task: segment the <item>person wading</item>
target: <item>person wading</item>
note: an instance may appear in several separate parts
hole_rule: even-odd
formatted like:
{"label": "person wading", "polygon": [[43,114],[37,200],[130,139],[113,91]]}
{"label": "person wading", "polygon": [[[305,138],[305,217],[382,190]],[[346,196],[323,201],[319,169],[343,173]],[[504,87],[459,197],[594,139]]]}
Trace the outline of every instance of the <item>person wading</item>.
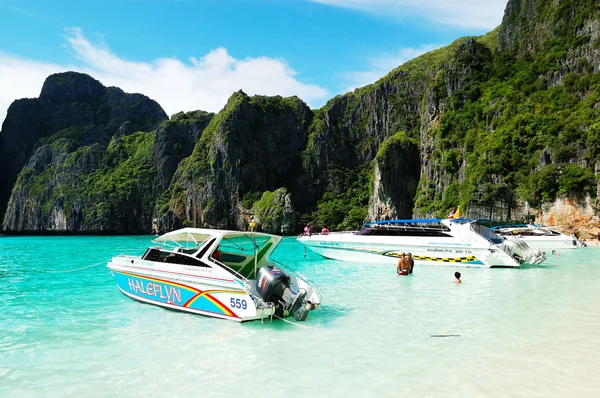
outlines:
{"label": "person wading", "polygon": [[411,252],[407,253],[407,258],[409,262],[410,267],[409,272],[409,274],[413,274],[414,266],[414,260],[411,253],[409,253]]}
{"label": "person wading", "polygon": [[399,261],[398,260],[397,271],[398,275],[409,275],[410,269],[410,263],[404,252],[402,252]]}

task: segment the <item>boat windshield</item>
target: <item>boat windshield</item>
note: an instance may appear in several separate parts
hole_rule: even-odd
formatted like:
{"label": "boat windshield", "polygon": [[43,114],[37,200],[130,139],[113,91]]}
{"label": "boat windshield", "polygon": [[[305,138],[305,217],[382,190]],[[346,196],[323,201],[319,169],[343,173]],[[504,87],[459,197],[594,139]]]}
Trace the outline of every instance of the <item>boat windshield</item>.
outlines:
{"label": "boat windshield", "polygon": [[365,227],[360,231],[356,235],[394,236],[416,236],[439,237],[447,237],[451,236],[449,227],[433,220],[392,220],[388,221],[382,221],[365,224]]}
{"label": "boat windshield", "polygon": [[222,251],[247,255],[253,253],[255,250],[260,251],[266,247],[268,243],[273,241],[269,235],[236,235],[230,237],[226,235],[220,242],[219,245]]}
{"label": "boat windshield", "polygon": [[491,242],[495,244],[500,244],[504,242],[504,238],[496,233],[486,226],[479,223],[475,222],[470,224],[473,231],[486,239]]}

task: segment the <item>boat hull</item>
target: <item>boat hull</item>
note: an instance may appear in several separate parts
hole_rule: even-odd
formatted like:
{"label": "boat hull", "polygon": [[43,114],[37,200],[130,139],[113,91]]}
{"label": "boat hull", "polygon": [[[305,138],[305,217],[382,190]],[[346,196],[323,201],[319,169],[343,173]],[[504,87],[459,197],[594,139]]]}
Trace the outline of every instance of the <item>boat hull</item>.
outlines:
{"label": "boat hull", "polygon": [[319,236],[300,237],[298,240],[311,250],[325,257],[343,261],[360,262],[368,264],[397,264],[401,253],[411,252],[416,264],[421,264],[437,266],[470,267],[517,267],[521,265],[504,252],[491,247],[481,248],[470,246],[466,243],[462,244],[458,243],[441,245],[420,245],[409,242],[400,244],[355,242],[342,239],[338,240],[334,237],[323,238]]}
{"label": "boat hull", "polygon": [[219,282],[209,282],[203,281],[199,278],[189,277],[163,272],[155,272],[157,270],[129,269],[108,264],[114,277],[118,288],[124,295],[135,300],[169,309],[240,322],[267,318],[273,316],[274,308],[257,308],[251,294],[245,290],[241,284],[231,284],[225,287]]}
{"label": "boat hull", "polygon": [[526,237],[512,236],[511,238],[525,242],[530,247],[545,251],[552,250],[556,250],[575,249],[580,247],[575,239],[566,236],[548,237]]}

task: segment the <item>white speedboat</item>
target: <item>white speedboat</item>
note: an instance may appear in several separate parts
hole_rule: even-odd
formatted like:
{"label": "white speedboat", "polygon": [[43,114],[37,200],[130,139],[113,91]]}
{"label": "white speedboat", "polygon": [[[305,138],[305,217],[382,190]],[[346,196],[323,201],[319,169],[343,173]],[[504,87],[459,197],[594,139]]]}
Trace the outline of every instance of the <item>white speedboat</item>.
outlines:
{"label": "white speedboat", "polygon": [[367,223],[362,230],[354,233],[330,233],[326,235],[318,234],[300,236],[297,240],[313,251],[325,257],[339,260],[368,263],[382,263],[397,264],[401,252],[411,252],[416,264],[443,265],[477,267],[516,267],[526,264],[535,266],[545,260],[545,254],[536,248],[531,248],[521,240],[501,237],[485,226],[475,221],[442,219],[424,219],[420,220],[395,220]]}
{"label": "white speedboat", "polygon": [[497,226],[490,228],[495,232],[503,236],[524,241],[530,246],[538,248],[541,250],[551,250],[574,249],[582,246],[575,237],[569,236],[552,229],[531,224],[520,224],[518,225],[509,225]]}
{"label": "white speedboat", "polygon": [[124,255],[113,257],[108,266],[121,292],[132,299],[170,309],[237,321],[262,320],[291,315],[298,321],[306,320],[308,312],[320,307],[321,297],[316,285],[304,277],[272,259],[271,255],[281,240],[279,236],[262,233],[190,228],[184,228],[160,236],[153,242],[162,243],[163,247],[150,247],[141,258]]}

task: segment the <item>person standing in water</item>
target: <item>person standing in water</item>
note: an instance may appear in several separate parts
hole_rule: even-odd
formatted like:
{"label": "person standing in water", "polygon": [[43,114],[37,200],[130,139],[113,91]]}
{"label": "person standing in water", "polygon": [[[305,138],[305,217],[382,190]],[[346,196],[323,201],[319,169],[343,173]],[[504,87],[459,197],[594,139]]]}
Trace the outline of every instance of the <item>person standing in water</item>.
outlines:
{"label": "person standing in water", "polygon": [[397,266],[397,271],[398,275],[409,275],[410,267],[410,263],[404,252],[402,252]]}
{"label": "person standing in water", "polygon": [[461,279],[461,273],[459,272],[455,272],[454,277],[455,275],[456,281],[455,279],[455,283],[460,284],[458,283],[462,283],[460,277]]}
{"label": "person standing in water", "polygon": [[409,274],[413,274],[414,264],[414,260],[411,253],[409,253],[411,252],[407,253],[407,258],[409,262],[410,267],[409,272]]}

